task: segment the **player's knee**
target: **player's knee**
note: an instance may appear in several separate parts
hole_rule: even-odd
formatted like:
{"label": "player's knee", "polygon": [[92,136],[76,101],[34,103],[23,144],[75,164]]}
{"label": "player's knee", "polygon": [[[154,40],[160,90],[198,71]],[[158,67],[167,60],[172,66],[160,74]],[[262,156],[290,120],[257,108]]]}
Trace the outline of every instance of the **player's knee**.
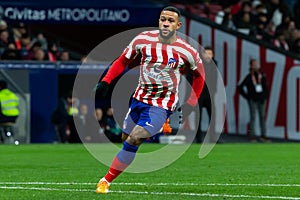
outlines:
{"label": "player's knee", "polygon": [[146,138],[140,137],[140,135],[138,135],[132,134],[131,136],[130,134],[126,140],[129,144],[136,146],[138,146],[143,143]]}
{"label": "player's knee", "polygon": [[129,144],[137,146],[141,144],[147,137],[150,137],[150,135],[144,128],[140,126],[136,126],[126,140]]}
{"label": "player's knee", "polygon": [[125,140],[130,144],[135,146],[139,146],[144,140],[144,139],[139,137],[135,135],[129,135],[127,139]]}

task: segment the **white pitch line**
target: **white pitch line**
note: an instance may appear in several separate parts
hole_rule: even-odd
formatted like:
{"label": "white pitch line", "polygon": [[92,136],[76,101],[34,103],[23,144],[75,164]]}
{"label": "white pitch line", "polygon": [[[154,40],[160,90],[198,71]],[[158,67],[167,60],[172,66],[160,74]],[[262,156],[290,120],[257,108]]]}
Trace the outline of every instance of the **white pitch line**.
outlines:
{"label": "white pitch line", "polygon": [[[149,183],[144,183],[136,182],[138,183],[122,182],[115,182],[114,185],[127,185],[148,186],[235,186],[264,187],[300,187],[300,184],[271,184],[267,183],[265,184],[246,184],[240,183],[242,184],[236,183],[238,184],[230,183]],[[0,185],[96,185],[96,183],[91,183],[65,182],[58,183],[54,182],[0,182]]]}
{"label": "white pitch line", "polygon": [[264,199],[281,199],[296,200],[300,200],[300,198],[296,197],[277,196],[259,196],[243,195],[239,195],[221,194],[201,193],[187,193],[169,192],[149,192],[131,191],[113,191],[111,192],[121,193],[140,194],[159,195],[174,195],[179,196],[177,195],[186,196],[193,196],[212,197],[219,197],[238,198],[245,198]]}
{"label": "white pitch line", "polygon": [[48,188],[34,187],[30,187],[14,186],[0,186],[0,189],[10,189],[15,190],[13,189],[27,190],[31,190],[48,191],[66,191],[70,192],[74,191],[79,192],[91,192],[95,190],[79,189],[73,189],[57,188]]}
{"label": "white pitch line", "polygon": [[[259,196],[243,195],[225,194],[221,194],[201,193],[189,193],[169,192],[151,192],[131,191],[109,191],[112,193],[132,194],[161,195],[174,195],[179,196],[177,195],[184,196],[191,196],[212,197],[217,197],[238,198],[243,198],[264,199],[275,199],[300,200],[300,198],[296,197],[278,196]],[[58,191],[79,192],[94,192],[94,190],[80,189],[74,189],[54,188],[48,188],[32,187],[12,186],[0,186],[0,189],[24,190],[28,190],[49,191]]]}

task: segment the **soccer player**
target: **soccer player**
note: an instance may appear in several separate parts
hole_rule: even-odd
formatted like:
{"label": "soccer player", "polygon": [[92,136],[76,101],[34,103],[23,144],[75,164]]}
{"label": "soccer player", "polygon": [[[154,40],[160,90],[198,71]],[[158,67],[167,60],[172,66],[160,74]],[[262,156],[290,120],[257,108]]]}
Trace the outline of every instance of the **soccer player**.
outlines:
{"label": "soccer player", "polygon": [[164,8],[160,14],[159,21],[159,30],[147,31],[141,33],[135,37],[127,47],[119,58],[115,60],[105,76],[97,86],[97,92],[105,96],[109,88],[109,84],[125,70],[127,65],[134,60],[137,56],[141,56],[140,67],[140,75],[139,82],[132,99],[129,110],[125,118],[122,132],[123,147],[114,159],[106,175],[98,183],[96,189],[96,193],[108,193],[111,182],[129,166],[134,159],[140,144],[147,138],[157,134],[174,110],[178,101],[178,88],[181,76],[181,72],[186,72],[188,69],[193,75],[192,92],[183,109],[183,115],[189,110],[196,105],[204,84],[204,69],[198,52],[184,40],[177,36],[176,31],[181,27],[180,12],[177,8],[169,6]]}

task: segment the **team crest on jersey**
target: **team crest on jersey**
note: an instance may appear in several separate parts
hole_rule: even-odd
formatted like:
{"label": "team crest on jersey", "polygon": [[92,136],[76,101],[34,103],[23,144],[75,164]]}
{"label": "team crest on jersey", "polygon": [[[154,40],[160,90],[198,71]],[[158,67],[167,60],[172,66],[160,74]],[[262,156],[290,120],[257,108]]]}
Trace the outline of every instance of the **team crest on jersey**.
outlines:
{"label": "team crest on jersey", "polygon": [[170,58],[167,65],[169,67],[175,69],[177,68],[177,60],[174,58]]}

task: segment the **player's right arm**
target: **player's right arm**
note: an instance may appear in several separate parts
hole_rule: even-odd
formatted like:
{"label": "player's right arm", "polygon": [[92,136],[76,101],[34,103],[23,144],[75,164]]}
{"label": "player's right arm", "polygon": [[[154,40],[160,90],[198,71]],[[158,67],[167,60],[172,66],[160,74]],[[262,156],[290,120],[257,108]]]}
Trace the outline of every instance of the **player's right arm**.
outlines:
{"label": "player's right arm", "polygon": [[127,47],[121,55],[120,57],[119,57],[114,61],[104,77],[102,79],[97,85],[96,88],[97,93],[99,93],[101,97],[105,97],[109,89],[109,84],[116,78],[124,72],[127,66],[131,66],[132,61],[134,61],[138,54],[137,55],[136,47],[137,41],[136,43],[137,38],[137,36]]}
{"label": "player's right arm", "polygon": [[126,57],[124,53],[121,56],[115,60],[105,76],[103,78],[101,82],[107,82],[105,83],[109,84],[117,77],[122,73],[123,73],[126,68],[126,67],[130,62],[131,60],[127,58]]}
{"label": "player's right arm", "polygon": [[109,90],[109,84],[125,70],[128,63],[129,63],[129,59],[126,58],[123,53],[120,57],[115,60],[109,69],[106,74],[102,79],[96,86],[96,91],[101,97],[105,97]]}

